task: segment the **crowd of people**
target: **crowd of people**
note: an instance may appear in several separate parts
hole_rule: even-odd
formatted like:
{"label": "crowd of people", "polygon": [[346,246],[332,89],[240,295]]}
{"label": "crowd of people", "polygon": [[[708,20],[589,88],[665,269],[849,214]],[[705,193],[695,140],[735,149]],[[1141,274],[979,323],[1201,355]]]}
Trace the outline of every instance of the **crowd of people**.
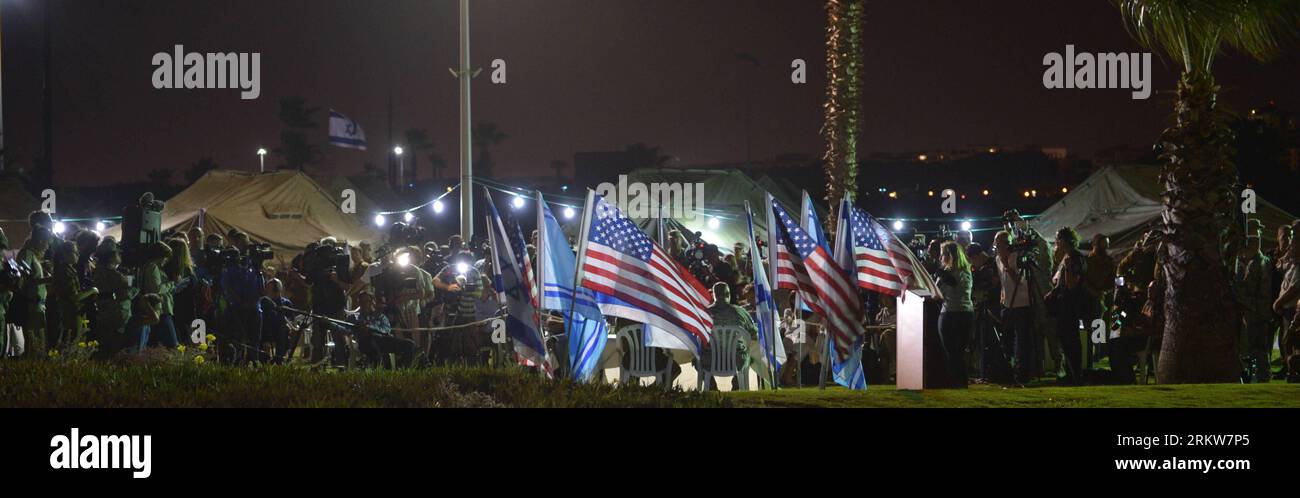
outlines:
{"label": "crowd of people", "polygon": [[[396,368],[452,363],[485,364],[493,356],[486,321],[502,311],[492,286],[490,249],[451,236],[445,245],[427,239],[422,230],[396,222],[380,241],[349,244],[327,236],[286,260],[241,232],[207,233],[197,226],[139,246],[125,261],[122,243],[76,224],[57,235],[50,215],[37,211],[29,217],[31,236],[15,249],[0,231],[0,250],[18,250],[0,271],[0,328],[4,357],[38,356],[89,343],[100,358],[201,343],[226,364],[270,364],[290,362]],[[1056,375],[1065,383],[1132,383],[1141,357],[1159,350],[1162,289],[1159,233],[1153,230],[1117,261],[1111,256],[1106,235],[1093,237],[1085,254],[1074,231],[1063,227],[1050,242],[1038,238],[1015,213],[986,250],[968,231],[942,235],[917,249],[917,259],[938,284],[936,329],[947,387],[964,387],[971,382],[1021,384]],[[1277,244],[1266,251],[1260,246],[1262,227],[1254,221],[1247,243],[1234,260],[1233,292],[1243,313],[1242,344],[1245,381],[1268,382],[1274,335],[1286,357],[1300,345],[1293,325],[1300,294],[1300,244],[1291,244],[1295,225],[1277,227]],[[737,326],[748,334],[736,346],[738,363],[758,370],[754,297],[749,249],[739,241],[727,252],[713,244],[687,241],[687,234],[671,230],[664,243],[666,251],[712,292],[714,326]],[[777,291],[783,313],[779,333],[790,359],[777,382],[788,385],[817,382],[825,346],[817,318],[788,291]],[[863,290],[869,336],[863,345],[863,365],[872,382],[888,381],[892,371],[894,301]],[[554,314],[545,320],[553,353],[564,353],[562,315]],[[658,355],[675,376],[681,371],[670,353]],[[1104,324],[1104,339],[1094,340],[1096,323]],[[1281,375],[1300,375],[1283,362]],[[536,232],[528,253],[535,259]]]}

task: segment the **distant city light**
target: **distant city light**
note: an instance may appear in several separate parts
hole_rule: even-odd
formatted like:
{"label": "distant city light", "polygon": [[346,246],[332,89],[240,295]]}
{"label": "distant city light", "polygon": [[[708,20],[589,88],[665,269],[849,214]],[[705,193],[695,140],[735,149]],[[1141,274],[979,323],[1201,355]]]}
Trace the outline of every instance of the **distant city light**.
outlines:
{"label": "distant city light", "polygon": [[409,212],[404,213],[403,218],[405,222],[410,223],[414,218],[415,217],[412,212],[407,211]]}
{"label": "distant city light", "polygon": [[1030,197],[1030,193],[1029,191],[1025,191],[1024,193],[1023,191],[1023,196],[1027,198]]}
{"label": "distant city light", "polygon": [[432,205],[432,208],[435,213],[442,213],[446,207],[441,200],[435,200]]}
{"label": "distant city light", "polygon": [[404,151],[402,147],[398,146],[393,149],[394,154],[398,156],[399,156],[403,155]]}
{"label": "distant city light", "polygon": [[892,199],[896,199],[897,197],[897,192],[891,192],[887,195]]}
{"label": "distant city light", "polygon": [[523,197],[519,196],[515,196],[512,201],[512,206],[517,209],[519,209],[523,207],[525,203]]}
{"label": "distant city light", "polygon": [[972,227],[972,223],[969,221],[962,221],[960,225],[962,231],[970,231]]}
{"label": "distant city light", "polygon": [[717,217],[712,217],[707,221],[707,225],[709,229],[714,230],[718,229],[720,226],[720,221]]}
{"label": "distant city light", "polygon": [[933,197],[935,195],[934,191],[931,190],[927,192],[927,194],[929,197]]}
{"label": "distant city light", "polygon": [[990,195],[990,191],[988,189],[984,189],[982,192],[982,195],[986,196]]}
{"label": "distant city light", "polygon": [[264,156],[267,154],[267,150],[264,148],[259,148],[256,153],[260,156]]}
{"label": "distant city light", "polygon": [[1035,190],[1031,190],[1031,192],[1032,196],[1036,197],[1037,195],[1037,191]]}
{"label": "distant city light", "polygon": [[381,214],[374,216],[374,223],[377,227],[381,227],[385,226],[386,218]]}
{"label": "distant city light", "polygon": [[566,206],[563,211],[563,216],[567,219],[571,219],[575,217],[576,211],[571,207]]}
{"label": "distant city light", "polygon": [[1061,192],[1064,193],[1068,193],[1069,191],[1070,190],[1066,187],[1062,187]]}
{"label": "distant city light", "polygon": [[899,220],[895,220],[893,223],[893,229],[896,231],[902,231],[904,227],[904,225],[903,221]]}
{"label": "distant city light", "polygon": [[928,158],[928,156],[924,154],[920,154],[919,156],[918,154],[918,160],[921,161],[926,161]]}
{"label": "distant city light", "polygon": [[991,155],[992,154],[997,152],[997,149],[992,147],[988,149],[988,151]]}

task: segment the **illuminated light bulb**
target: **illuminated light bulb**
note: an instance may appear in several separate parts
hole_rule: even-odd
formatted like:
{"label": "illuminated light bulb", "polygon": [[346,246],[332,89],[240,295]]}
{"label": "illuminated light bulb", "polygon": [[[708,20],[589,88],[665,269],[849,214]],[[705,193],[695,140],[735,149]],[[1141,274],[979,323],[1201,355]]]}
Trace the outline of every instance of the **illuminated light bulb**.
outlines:
{"label": "illuminated light bulb", "polygon": [[397,262],[400,266],[404,267],[409,266],[411,261],[411,257],[409,253],[404,252],[397,256]]}
{"label": "illuminated light bulb", "polygon": [[445,206],[442,201],[438,200],[433,202],[432,208],[435,213],[441,213],[445,210]]}
{"label": "illuminated light bulb", "polygon": [[712,230],[717,230],[720,226],[720,220],[715,217],[709,219],[707,223],[708,227]]}
{"label": "illuminated light bulb", "polygon": [[563,216],[567,219],[571,219],[576,215],[576,211],[571,207],[566,206],[563,211]]}
{"label": "illuminated light bulb", "polygon": [[525,202],[523,198],[519,196],[515,196],[513,200],[512,199],[512,204],[514,208],[518,209],[523,207]]}
{"label": "illuminated light bulb", "polygon": [[403,216],[404,221],[408,223],[412,221],[413,220],[415,216],[410,212],[405,212]]}
{"label": "illuminated light bulb", "polygon": [[456,264],[456,271],[460,274],[465,274],[468,272],[469,266],[466,262],[460,262]]}
{"label": "illuminated light bulb", "polygon": [[55,222],[52,230],[54,234],[63,234],[66,230],[66,226],[64,222],[60,221]]}
{"label": "illuminated light bulb", "polygon": [[893,222],[893,229],[896,231],[902,231],[904,227],[904,223],[900,220],[897,220]]}
{"label": "illuminated light bulb", "polygon": [[101,220],[102,221],[97,221],[95,225],[95,230],[98,232],[102,232],[106,230],[107,226],[105,222]]}
{"label": "illuminated light bulb", "polygon": [[374,224],[378,227],[382,227],[385,225],[386,219],[382,214],[374,216]]}
{"label": "illuminated light bulb", "polygon": [[969,221],[962,221],[960,227],[961,225],[961,230],[965,231],[969,231],[972,227],[972,223]]}

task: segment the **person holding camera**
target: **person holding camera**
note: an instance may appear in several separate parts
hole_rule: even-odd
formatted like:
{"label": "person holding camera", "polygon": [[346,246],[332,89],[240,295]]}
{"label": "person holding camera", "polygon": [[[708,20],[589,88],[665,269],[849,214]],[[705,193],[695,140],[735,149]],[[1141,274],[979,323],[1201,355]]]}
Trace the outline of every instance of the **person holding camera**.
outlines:
{"label": "person holding camera", "polygon": [[1081,322],[1087,319],[1091,306],[1091,299],[1085,287],[1085,258],[1077,248],[1078,235],[1071,227],[1063,227],[1057,231],[1055,239],[1055,258],[1058,262],[1052,281],[1053,287],[1044,298],[1049,312],[1053,314],[1056,321],[1056,335],[1059,341],[1066,371],[1064,381],[1068,384],[1078,385],[1083,383],[1082,347],[1079,332]]}
{"label": "person holding camera", "polygon": [[24,312],[19,321],[22,325],[24,338],[24,354],[30,357],[45,355],[47,346],[46,312],[47,285],[52,282],[52,278],[44,269],[43,258],[54,238],[53,233],[45,226],[35,225],[29,237],[17,255],[17,262],[30,268],[30,274],[23,279],[19,294]]}
{"label": "person holding camera", "polygon": [[[326,237],[304,255],[303,262],[306,280],[311,288],[312,313],[335,319],[343,319],[346,306],[346,290],[350,285],[351,277],[346,273],[350,265],[340,259],[347,258],[347,254],[336,247],[337,240],[331,237]],[[335,347],[333,351],[332,360],[335,365],[346,364],[348,352],[345,334],[329,325],[328,321],[317,319],[313,324],[311,340],[311,363],[316,364],[324,359],[326,344],[326,331],[332,336]]]}
{"label": "person holding camera", "polygon": [[[171,248],[163,242],[154,242],[144,247],[145,264],[140,271],[140,288],[142,293],[159,295],[159,318],[157,323],[145,329],[142,339],[145,343],[157,342],[168,348],[175,348],[179,344],[173,319],[174,313],[174,303],[173,292],[177,287],[177,282],[169,277],[162,269],[163,264],[172,256]],[[147,344],[141,344],[142,348]]]}
{"label": "person holding camera", "polygon": [[995,233],[994,241],[995,261],[999,277],[1002,331],[1003,340],[1012,342],[1015,362],[1015,381],[1019,384],[1027,384],[1036,374],[1039,363],[1037,357],[1039,338],[1033,325],[1034,321],[1031,306],[1031,293],[1028,280],[1020,268],[1019,257],[1012,250],[1009,232],[1003,230]]}
{"label": "person holding camera", "polygon": [[946,241],[940,247],[940,266],[936,272],[936,282],[943,300],[940,312],[938,325],[941,343],[945,356],[948,384],[949,388],[966,388],[968,384],[966,350],[973,325],[974,308],[971,296],[973,281],[970,264],[961,246],[953,241]]}
{"label": "person holding camera", "polygon": [[[468,324],[477,320],[477,302],[485,296],[484,291],[490,291],[492,282],[474,266],[473,254],[467,250],[463,250],[451,259],[451,263],[441,270],[434,284],[438,292],[443,294],[444,310],[443,326],[452,326]],[[477,364],[480,360],[478,352],[481,343],[480,330],[457,329],[436,335],[434,339],[435,348],[444,362],[461,361]]]}

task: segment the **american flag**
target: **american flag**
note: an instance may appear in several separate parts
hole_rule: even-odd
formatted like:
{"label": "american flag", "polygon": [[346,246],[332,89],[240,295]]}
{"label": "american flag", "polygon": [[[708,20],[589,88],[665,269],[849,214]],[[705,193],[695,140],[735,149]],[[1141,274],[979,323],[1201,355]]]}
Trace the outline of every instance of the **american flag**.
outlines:
{"label": "american flag", "polygon": [[[894,238],[875,220],[861,210],[850,206],[851,213],[849,220],[853,243],[853,256],[857,283],[859,287],[892,296],[899,296],[906,287],[906,280],[911,274],[911,267],[905,258],[901,261],[905,264],[906,274],[899,266],[899,260],[893,256],[893,246]],[[892,246],[886,247],[886,242]]]}
{"label": "american flag", "polygon": [[824,317],[826,326],[834,343],[835,353],[839,361],[847,360],[857,342],[865,333],[862,322],[863,311],[852,277],[831,259],[825,248],[810,237],[778,202],[772,201],[771,208],[774,212],[779,233],[778,242],[789,256],[789,261],[803,301],[816,313]]}
{"label": "american flag", "polygon": [[591,191],[588,198],[583,238],[586,243],[580,258],[581,286],[616,299],[600,301],[600,309],[607,316],[616,316],[653,326],[672,335],[686,345],[693,348],[696,355],[707,345],[713,322],[708,312],[709,292],[684,267],[671,258],[618,209]]}

